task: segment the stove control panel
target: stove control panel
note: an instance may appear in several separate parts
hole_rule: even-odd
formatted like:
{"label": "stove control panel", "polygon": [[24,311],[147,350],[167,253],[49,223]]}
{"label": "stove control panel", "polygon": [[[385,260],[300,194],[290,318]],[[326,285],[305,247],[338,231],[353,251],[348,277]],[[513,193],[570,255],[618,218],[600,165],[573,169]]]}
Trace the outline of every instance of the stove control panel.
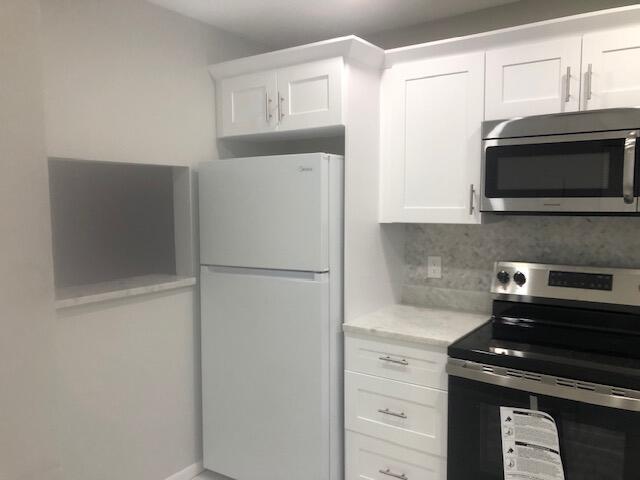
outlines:
{"label": "stove control panel", "polygon": [[542,264],[518,262],[495,262],[491,293],[510,296],[514,301],[521,297],[534,297],[640,306],[640,270],[615,268],[587,267]]}
{"label": "stove control panel", "polygon": [[586,289],[611,291],[613,284],[613,275],[609,274],[602,274],[575,272],[568,272],[551,270],[549,273],[548,285],[551,286]]}

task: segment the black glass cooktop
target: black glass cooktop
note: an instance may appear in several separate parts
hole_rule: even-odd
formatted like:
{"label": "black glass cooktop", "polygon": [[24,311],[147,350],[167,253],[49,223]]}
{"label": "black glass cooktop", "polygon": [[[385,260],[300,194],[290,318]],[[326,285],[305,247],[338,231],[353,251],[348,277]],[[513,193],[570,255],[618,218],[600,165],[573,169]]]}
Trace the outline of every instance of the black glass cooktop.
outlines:
{"label": "black glass cooktop", "polygon": [[492,319],[451,345],[447,351],[450,357],[492,365],[619,387],[640,390],[640,331],[640,316],[635,313],[607,312],[552,306],[523,305],[502,301],[495,301]]}

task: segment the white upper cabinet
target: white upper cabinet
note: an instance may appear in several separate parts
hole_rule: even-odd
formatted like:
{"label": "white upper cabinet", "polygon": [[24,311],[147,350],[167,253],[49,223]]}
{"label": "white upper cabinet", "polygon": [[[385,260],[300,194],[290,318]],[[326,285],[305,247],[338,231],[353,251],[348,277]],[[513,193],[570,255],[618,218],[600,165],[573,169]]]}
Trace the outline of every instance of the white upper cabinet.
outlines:
{"label": "white upper cabinet", "polygon": [[220,84],[222,105],[222,136],[229,136],[243,134],[252,134],[272,131],[278,122],[276,118],[277,112],[277,83],[275,70],[268,72],[261,72],[222,80]]}
{"label": "white upper cabinet", "polygon": [[220,98],[222,105],[222,136],[250,135],[271,132],[299,130],[334,126],[342,124],[342,75],[344,63],[342,57],[338,57],[284,68],[221,79],[220,84]]}
{"label": "white upper cabinet", "polygon": [[596,109],[622,107],[640,106],[640,27],[634,27],[588,34],[583,37],[583,50],[584,92],[583,109]]}
{"label": "white upper cabinet", "polygon": [[480,130],[483,117],[484,53],[474,53],[465,55],[446,57],[396,65],[385,73],[383,84],[383,173],[381,222],[444,223],[478,223],[480,219],[477,207],[477,195],[480,179]]}
{"label": "white upper cabinet", "polygon": [[485,119],[492,120],[532,115],[575,111],[579,110],[581,51],[581,37],[567,37],[538,43],[517,45],[510,47],[486,51],[486,78]]}
{"label": "white upper cabinet", "polygon": [[277,80],[279,95],[279,130],[292,130],[321,127],[340,124],[342,120],[342,84],[343,58],[335,58],[291,67],[277,71]]}

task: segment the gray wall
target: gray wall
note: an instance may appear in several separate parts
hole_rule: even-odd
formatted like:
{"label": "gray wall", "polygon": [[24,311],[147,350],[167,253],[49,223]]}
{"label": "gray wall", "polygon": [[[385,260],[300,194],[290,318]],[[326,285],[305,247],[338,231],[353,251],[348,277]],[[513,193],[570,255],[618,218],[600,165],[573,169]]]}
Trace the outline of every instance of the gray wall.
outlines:
{"label": "gray wall", "polygon": [[33,0],[1,0],[0,8],[0,160],[3,170],[0,183],[0,480],[48,480],[59,478],[52,431],[54,407],[52,392],[53,362],[52,352],[54,323],[53,306],[53,269],[50,248],[50,231],[42,101],[42,83],[39,35],[40,22],[38,1]]}
{"label": "gray wall", "polygon": [[[206,66],[211,63],[256,53],[262,49],[238,37],[139,0],[42,0],[45,92],[45,115],[47,154],[52,157],[192,166],[217,156],[214,109],[214,90]],[[201,459],[201,429],[198,288],[192,287],[156,294],[58,311],[54,330],[59,443],[65,480],[162,480]]]}
{"label": "gray wall", "polygon": [[[407,226],[407,235],[405,257],[407,270],[403,290],[403,301],[411,304],[478,311],[488,311],[490,304],[489,288],[492,275],[493,262],[500,260],[599,266],[640,268],[640,218],[620,217],[566,217],[511,216],[488,219],[490,223],[480,225],[453,225],[431,224]],[[426,279],[428,255],[442,256],[443,275],[441,279]]]}
{"label": "gray wall", "polygon": [[447,38],[467,35],[571,15],[638,3],[626,0],[522,0],[513,3],[444,19],[404,28],[384,31],[364,36],[367,40],[386,49],[416,44]]}

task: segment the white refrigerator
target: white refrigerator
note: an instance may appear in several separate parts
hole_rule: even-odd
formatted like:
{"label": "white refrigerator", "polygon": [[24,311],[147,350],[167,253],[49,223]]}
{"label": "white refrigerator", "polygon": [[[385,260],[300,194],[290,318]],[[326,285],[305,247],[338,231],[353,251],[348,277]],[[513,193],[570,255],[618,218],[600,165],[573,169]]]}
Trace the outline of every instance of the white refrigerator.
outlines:
{"label": "white refrigerator", "polygon": [[339,480],[343,478],[342,343],[343,159],[333,154],[306,154],[242,158],[204,162],[199,168],[199,188],[201,271],[201,310],[204,467],[237,480]]}

